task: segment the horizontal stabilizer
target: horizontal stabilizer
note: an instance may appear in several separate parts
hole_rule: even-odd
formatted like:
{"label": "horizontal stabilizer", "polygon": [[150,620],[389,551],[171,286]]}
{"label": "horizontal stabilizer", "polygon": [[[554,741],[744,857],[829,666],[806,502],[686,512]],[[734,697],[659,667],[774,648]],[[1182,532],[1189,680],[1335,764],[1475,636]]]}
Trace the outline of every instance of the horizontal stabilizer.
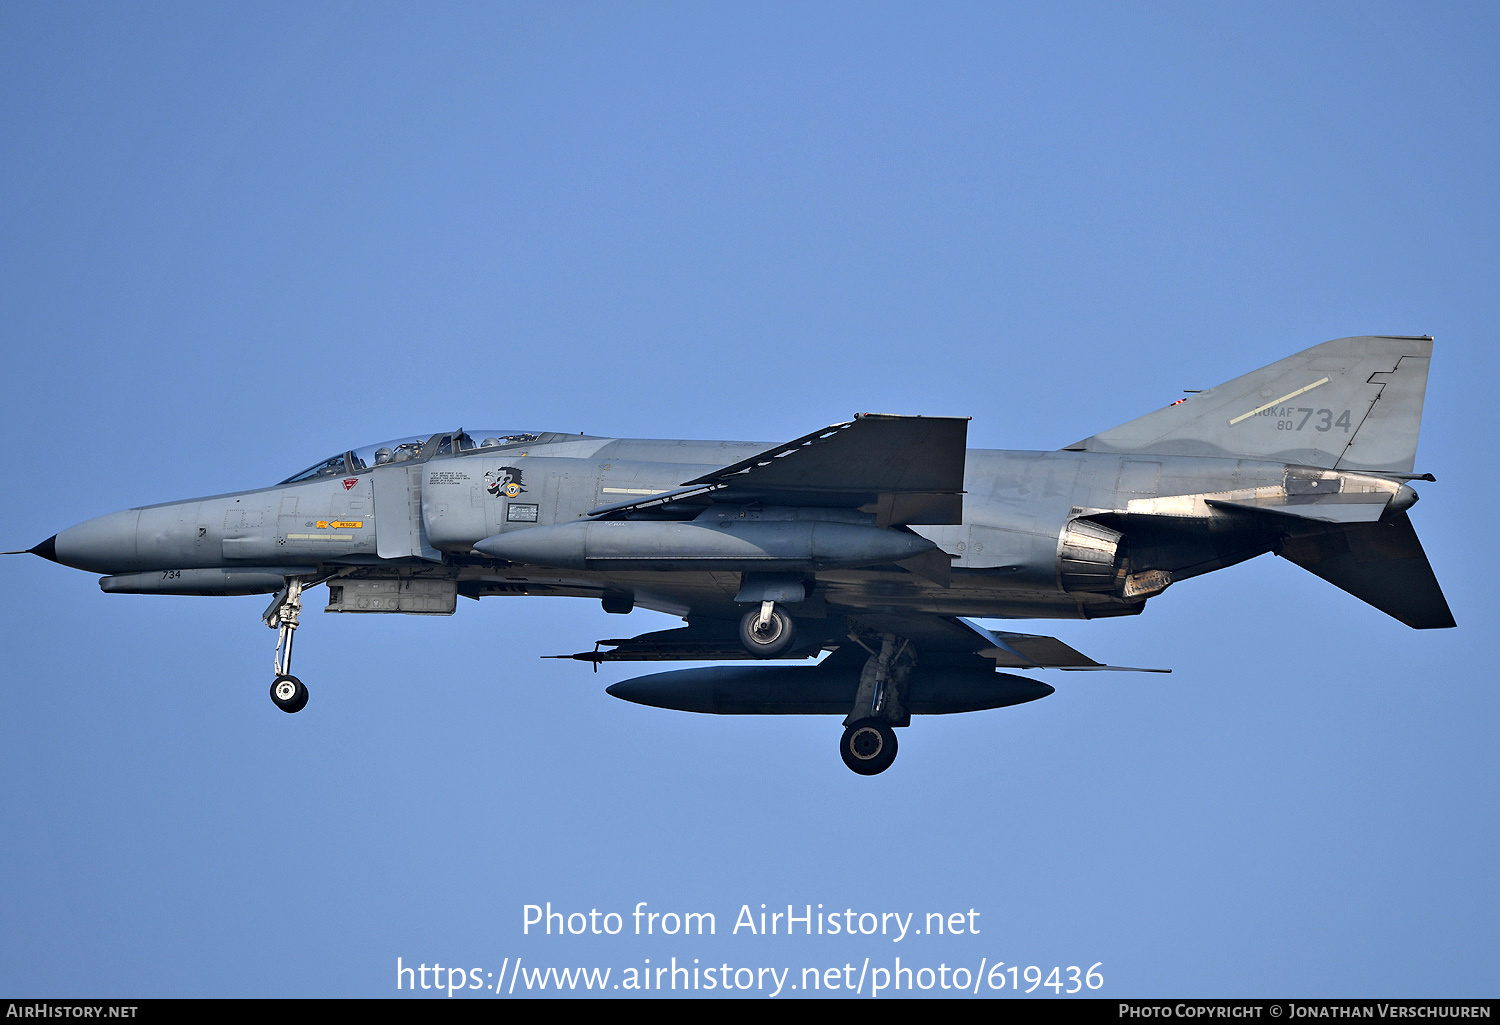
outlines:
{"label": "horizontal stabilizer", "polygon": [[1278,554],[1414,629],[1450,628],[1457,625],[1408,516],[1403,512],[1376,523],[1360,524],[1323,533],[1287,539]]}

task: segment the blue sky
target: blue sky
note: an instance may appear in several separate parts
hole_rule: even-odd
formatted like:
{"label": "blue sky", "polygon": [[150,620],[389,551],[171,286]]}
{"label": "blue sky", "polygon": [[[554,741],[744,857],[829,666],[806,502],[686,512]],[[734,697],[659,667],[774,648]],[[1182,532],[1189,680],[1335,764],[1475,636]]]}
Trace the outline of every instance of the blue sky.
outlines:
{"label": "blue sky", "polygon": [[[1498,18],[1493,5],[295,5],[115,4],[0,7],[0,321],[6,368],[0,423],[17,457],[0,508],[2,547],[27,547],[70,524],[122,507],[272,484],[333,451],[411,433],[482,424],[620,436],[786,440],[860,411],[969,415],[974,447],[1053,449],[1321,341],[1366,332],[1437,337],[1417,469],[1437,474],[1412,516],[1461,626],[1416,634],[1282,560],[1266,558],[1173,588],[1132,621],[1026,624],[1112,664],[1172,666],[1172,676],[1048,674],[1058,693],[1025,708],[916,720],[891,772],[862,780],[838,763],[835,719],[703,717],[624,705],[602,690],[631,671],[538,659],[671,622],[646,611],[621,620],[582,600],[487,599],[451,617],[322,617],[310,602],[295,660],[313,700],[293,718],[267,700],[274,637],[257,621],[264,600],[104,596],[90,576],[27,557],[3,561],[6,712],[0,721],[0,992],[12,995],[393,996],[396,960],[499,972],[502,961],[625,968],[671,959],[795,969],[859,964],[1101,966],[1104,996],[1494,996],[1498,930],[1494,646],[1484,525],[1494,504]],[[980,911],[980,935],[887,939],[729,935],[741,904],[884,912]],[[714,938],[523,936],[523,905],[713,912]]]}

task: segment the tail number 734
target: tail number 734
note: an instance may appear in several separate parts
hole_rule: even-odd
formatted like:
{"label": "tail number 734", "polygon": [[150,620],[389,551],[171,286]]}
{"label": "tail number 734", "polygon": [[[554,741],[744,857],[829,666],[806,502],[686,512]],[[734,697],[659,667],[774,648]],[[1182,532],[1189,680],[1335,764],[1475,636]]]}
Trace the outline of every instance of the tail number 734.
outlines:
{"label": "tail number 734", "polygon": [[1306,407],[1299,407],[1295,409],[1284,409],[1280,411],[1285,419],[1277,419],[1277,430],[1292,431],[1301,431],[1312,421],[1313,429],[1322,432],[1327,432],[1335,428],[1340,428],[1346,433],[1351,430],[1350,410],[1344,410],[1335,417],[1334,411],[1325,408],[1316,410]]}

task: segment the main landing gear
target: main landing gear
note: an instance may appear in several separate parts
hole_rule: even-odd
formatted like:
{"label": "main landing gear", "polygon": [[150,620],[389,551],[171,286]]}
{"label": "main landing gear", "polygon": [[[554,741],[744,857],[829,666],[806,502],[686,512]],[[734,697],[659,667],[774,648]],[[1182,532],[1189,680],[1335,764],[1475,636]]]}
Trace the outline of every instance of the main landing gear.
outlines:
{"label": "main landing gear", "polygon": [[846,727],[840,743],[840,753],[847,767],[860,775],[874,775],[882,772],[894,762],[898,747],[895,732],[889,724],[879,719],[868,718],[859,720]]}
{"label": "main landing gear", "polygon": [[739,638],[744,646],[754,657],[767,659],[779,657],[791,650],[795,642],[796,633],[794,621],[784,610],[777,608],[775,602],[767,600],[760,603],[760,607],[747,612],[742,619],[739,628]]}
{"label": "main landing gear", "polygon": [[297,677],[290,675],[293,635],[297,628],[301,610],[300,596],[304,585],[302,577],[289,577],[283,590],[277,594],[263,616],[267,626],[278,631],[274,669],[275,677],[269,693],[274,704],[284,712],[293,713],[300,711],[307,703],[309,695],[306,687]]}
{"label": "main landing gear", "polygon": [[840,742],[841,757],[848,768],[861,775],[876,775],[888,769],[896,758],[898,745],[894,727],[909,725],[910,715],[904,701],[910,676],[915,660],[909,642],[890,633],[880,634],[878,650],[853,633],[850,637],[870,654],[862,671],[853,709],[844,721],[845,729]]}

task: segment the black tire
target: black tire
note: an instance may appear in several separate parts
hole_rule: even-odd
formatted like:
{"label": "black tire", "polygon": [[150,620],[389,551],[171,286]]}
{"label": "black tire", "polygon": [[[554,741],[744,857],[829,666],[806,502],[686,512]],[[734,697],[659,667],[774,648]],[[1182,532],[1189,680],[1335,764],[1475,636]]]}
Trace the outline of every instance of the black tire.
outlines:
{"label": "black tire", "polygon": [[739,637],[744,648],[757,658],[776,658],[791,650],[795,643],[796,635],[795,623],[789,615],[780,608],[773,608],[769,621],[764,629],[756,630],[755,625],[761,613],[758,607],[746,613],[740,622]]}
{"label": "black tire", "polygon": [[841,755],[847,767],[860,775],[876,775],[886,770],[895,760],[898,748],[896,735],[889,723],[876,719],[863,719],[852,724],[845,729],[840,745]]}
{"label": "black tire", "polygon": [[284,712],[293,713],[300,711],[307,704],[309,693],[304,684],[294,676],[284,675],[276,677],[271,686],[270,695],[273,703]]}

